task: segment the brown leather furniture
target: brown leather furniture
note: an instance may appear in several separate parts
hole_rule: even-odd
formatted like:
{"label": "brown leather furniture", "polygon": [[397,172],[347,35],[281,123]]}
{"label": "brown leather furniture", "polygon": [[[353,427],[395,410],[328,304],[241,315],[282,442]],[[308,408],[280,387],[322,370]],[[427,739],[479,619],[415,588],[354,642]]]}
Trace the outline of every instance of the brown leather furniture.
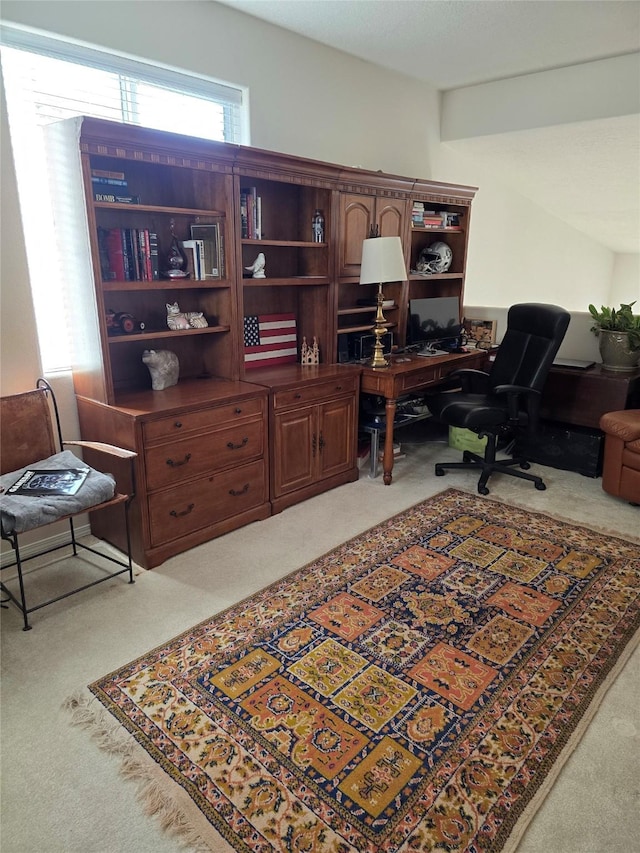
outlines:
{"label": "brown leather furniture", "polygon": [[609,412],[601,416],[599,424],[605,435],[602,487],[609,494],[620,497],[633,504],[640,504],[640,409],[627,409],[629,410]]}

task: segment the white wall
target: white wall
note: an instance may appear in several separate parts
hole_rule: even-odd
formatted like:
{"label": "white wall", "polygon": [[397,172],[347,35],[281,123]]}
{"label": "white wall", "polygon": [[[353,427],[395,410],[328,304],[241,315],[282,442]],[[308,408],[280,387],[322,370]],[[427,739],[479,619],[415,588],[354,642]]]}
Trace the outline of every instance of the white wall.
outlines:
{"label": "white wall", "polygon": [[[573,310],[584,310],[589,302],[608,302],[615,256],[499,184],[499,179],[439,143],[439,94],[429,86],[361,61],[215,3],[142,0],[79,2],[21,2],[2,0],[2,20],[22,24],[153,61],[190,70],[250,87],[251,145],[337,163],[405,175],[474,185],[480,187],[473,209],[467,285],[467,304],[505,307],[516,301],[553,301]],[[5,215],[17,219],[14,202],[5,214],[5,174],[11,183],[13,165],[6,141],[1,149],[3,186],[2,383],[31,373],[25,366],[24,351],[36,352],[36,340],[31,318],[24,322],[24,249],[17,223],[5,243]]]}
{"label": "white wall", "polygon": [[636,301],[637,305],[633,311],[640,312],[640,254],[616,254],[615,259],[610,292],[607,304],[616,307],[623,302],[627,304]]}

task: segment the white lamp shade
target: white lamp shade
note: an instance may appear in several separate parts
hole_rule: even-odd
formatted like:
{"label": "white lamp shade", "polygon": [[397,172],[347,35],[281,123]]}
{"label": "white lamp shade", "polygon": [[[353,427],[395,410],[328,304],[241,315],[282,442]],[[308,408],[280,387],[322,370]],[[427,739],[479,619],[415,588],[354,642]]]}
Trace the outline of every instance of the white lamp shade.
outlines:
{"label": "white lamp shade", "polygon": [[407,276],[401,240],[398,236],[368,238],[363,241],[363,247],[360,277],[360,284],[379,283],[407,280]]}

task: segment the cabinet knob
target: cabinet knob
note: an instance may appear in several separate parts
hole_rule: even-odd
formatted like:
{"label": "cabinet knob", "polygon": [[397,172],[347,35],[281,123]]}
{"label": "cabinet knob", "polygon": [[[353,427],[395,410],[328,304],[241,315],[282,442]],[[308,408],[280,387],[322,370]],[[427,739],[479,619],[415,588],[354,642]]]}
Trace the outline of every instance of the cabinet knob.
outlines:
{"label": "cabinet knob", "polygon": [[294,399],[300,399],[302,396],[300,392],[296,392],[295,396],[294,394]]}
{"label": "cabinet knob", "polygon": [[191,453],[187,453],[183,460],[178,460],[176,461],[170,458],[166,459],[166,464],[171,467],[177,467],[187,464],[191,457]]}
{"label": "cabinet knob", "polygon": [[239,449],[246,445],[248,441],[248,437],[244,437],[241,443],[237,444],[235,444],[231,441],[227,443],[227,447],[232,450]]}
{"label": "cabinet knob", "polygon": [[196,504],[190,503],[186,509],[182,511],[173,510],[169,513],[172,517],[176,518],[185,516],[189,514],[194,508]]}
{"label": "cabinet knob", "polygon": [[238,415],[242,413],[242,409],[240,407],[236,407],[235,411],[235,415],[236,413]]}
{"label": "cabinet knob", "polygon": [[182,426],[182,422],[178,421],[176,421],[174,425],[175,428],[180,429]]}
{"label": "cabinet knob", "polygon": [[342,385],[340,384],[341,385],[337,385],[336,388],[337,391],[341,391],[342,389]]}
{"label": "cabinet knob", "polygon": [[249,489],[249,483],[246,483],[243,488],[242,490],[238,490],[232,489],[229,490],[229,494],[232,496],[240,496],[247,493]]}

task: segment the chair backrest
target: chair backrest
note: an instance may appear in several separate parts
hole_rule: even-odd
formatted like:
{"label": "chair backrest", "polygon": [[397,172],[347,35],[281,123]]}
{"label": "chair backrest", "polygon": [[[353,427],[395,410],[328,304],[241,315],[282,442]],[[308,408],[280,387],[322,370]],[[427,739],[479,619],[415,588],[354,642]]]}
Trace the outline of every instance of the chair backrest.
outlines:
{"label": "chair backrest", "polygon": [[546,380],[547,375],[563,339],[570,321],[570,313],[557,305],[534,303],[524,303],[511,306],[508,312],[507,329],[498,349],[490,374],[490,388],[505,384],[517,385],[541,391]]}
{"label": "chair backrest", "polygon": [[56,440],[49,400],[45,389],[39,389],[0,398],[0,473],[4,474],[16,470],[44,459],[60,451]]}

